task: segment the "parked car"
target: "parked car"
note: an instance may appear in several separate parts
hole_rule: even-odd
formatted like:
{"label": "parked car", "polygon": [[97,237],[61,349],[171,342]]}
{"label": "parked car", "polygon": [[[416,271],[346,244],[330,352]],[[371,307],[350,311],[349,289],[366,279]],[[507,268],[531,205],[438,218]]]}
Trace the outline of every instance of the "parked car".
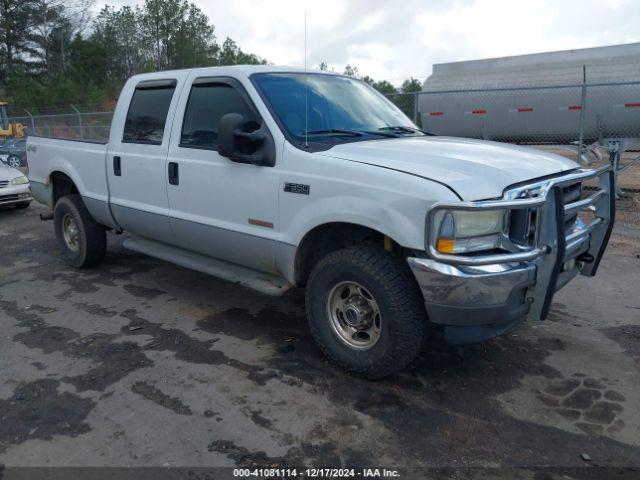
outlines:
{"label": "parked car", "polygon": [[[277,296],[293,286],[306,286],[306,306],[311,332],[323,352],[339,366],[373,379],[399,371],[416,357],[425,340],[428,321],[443,328],[445,339],[454,344],[476,343],[506,332],[526,317],[535,321],[546,318],[554,292],[580,273],[594,276],[608,241],[614,219],[613,175],[609,166],[589,171],[560,156],[528,148],[467,139],[431,136],[421,131],[397,108],[363,81],[334,74],[305,72],[267,66],[233,66],[162,72],[133,76],[125,85],[118,102],[107,143],[72,141],[30,136],[27,147],[33,196],[54,210],[54,230],[70,264],[80,268],[98,264],[105,255],[106,231],[130,233],[123,246]],[[586,198],[581,198],[582,181],[599,177],[601,187]],[[596,216],[585,225],[577,213],[592,206]]]}
{"label": "parked car", "polygon": [[0,161],[14,168],[18,168],[26,166],[26,152],[27,138],[20,138],[18,139],[10,139],[0,146]]}
{"label": "parked car", "polygon": [[18,170],[6,165],[0,164],[0,207],[13,206],[19,209],[28,208],[32,200],[30,193],[28,178]]}

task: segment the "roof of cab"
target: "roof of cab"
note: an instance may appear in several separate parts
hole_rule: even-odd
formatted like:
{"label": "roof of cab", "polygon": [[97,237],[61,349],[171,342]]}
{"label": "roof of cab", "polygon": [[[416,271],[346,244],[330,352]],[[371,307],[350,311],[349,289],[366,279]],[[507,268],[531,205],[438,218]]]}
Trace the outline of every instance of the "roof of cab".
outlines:
{"label": "roof of cab", "polygon": [[[265,65],[233,65],[229,66],[219,66],[201,67],[188,69],[170,70],[138,74],[132,77],[138,80],[164,78],[168,75],[180,73],[181,74],[192,72],[201,72],[204,74],[228,74],[234,72],[241,73],[248,76],[254,73],[282,73],[286,72],[305,73],[304,69],[296,67]],[[306,72],[310,74],[326,74],[339,75],[334,72],[312,70]]]}

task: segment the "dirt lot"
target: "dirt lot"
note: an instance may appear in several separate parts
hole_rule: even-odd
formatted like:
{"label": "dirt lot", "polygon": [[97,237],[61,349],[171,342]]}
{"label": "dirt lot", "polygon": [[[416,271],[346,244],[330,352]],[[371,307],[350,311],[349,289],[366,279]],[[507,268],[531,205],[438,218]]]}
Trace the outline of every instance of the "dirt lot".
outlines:
{"label": "dirt lot", "polygon": [[[619,467],[622,479],[640,464],[640,225],[637,211],[624,210],[597,278],[580,277],[557,295],[549,321],[522,325],[503,338],[463,349],[447,347],[434,335],[421,358],[408,370],[386,381],[370,382],[353,378],[327,364],[309,337],[303,311],[303,297],[298,290],[280,298],[269,298],[219,280],[123,250],[120,237],[110,236],[107,262],[94,270],[78,271],[66,267],[54,241],[52,223],[37,219],[44,208],[34,204],[28,211],[0,210],[0,460],[7,478],[22,478],[11,466],[237,466],[466,467],[521,467],[528,478],[604,478],[602,467]],[[503,470],[419,470],[416,477],[513,478]]]}

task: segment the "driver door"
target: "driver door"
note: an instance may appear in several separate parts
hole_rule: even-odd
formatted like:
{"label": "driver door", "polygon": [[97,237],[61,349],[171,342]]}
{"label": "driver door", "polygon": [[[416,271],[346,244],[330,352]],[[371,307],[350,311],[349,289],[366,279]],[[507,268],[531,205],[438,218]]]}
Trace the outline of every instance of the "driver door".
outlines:
{"label": "driver door", "polygon": [[245,119],[261,123],[260,117],[240,82],[230,77],[202,77],[193,79],[188,96],[184,94],[177,111],[185,113],[182,121],[175,121],[168,158],[168,194],[171,226],[178,245],[185,249],[241,265],[270,272],[275,270],[275,235],[277,224],[278,173],[276,168],[233,162],[219,154],[217,150],[218,124],[222,116],[228,113],[240,113]]}

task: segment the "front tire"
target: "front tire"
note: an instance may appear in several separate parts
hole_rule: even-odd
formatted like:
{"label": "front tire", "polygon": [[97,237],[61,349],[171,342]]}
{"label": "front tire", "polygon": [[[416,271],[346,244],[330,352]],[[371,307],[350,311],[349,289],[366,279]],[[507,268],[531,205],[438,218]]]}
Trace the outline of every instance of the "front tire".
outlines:
{"label": "front tire", "polygon": [[306,289],[306,307],[311,332],[324,354],[334,363],[352,373],[372,379],[382,378],[403,369],[420,353],[426,334],[426,312],[417,283],[406,265],[383,250],[372,246],[355,246],[332,252],[318,262],[311,272]]}
{"label": "front tire", "polygon": [[85,268],[93,266],[101,262],[105,256],[106,248],[106,229],[92,218],[79,195],[71,195],[61,198],[56,204],[54,210],[54,228],[58,242],[64,252],[69,264],[78,268]]}
{"label": "front tire", "polygon": [[25,209],[29,207],[31,202],[29,201],[25,202],[23,202],[15,204],[14,207],[17,209]]}

